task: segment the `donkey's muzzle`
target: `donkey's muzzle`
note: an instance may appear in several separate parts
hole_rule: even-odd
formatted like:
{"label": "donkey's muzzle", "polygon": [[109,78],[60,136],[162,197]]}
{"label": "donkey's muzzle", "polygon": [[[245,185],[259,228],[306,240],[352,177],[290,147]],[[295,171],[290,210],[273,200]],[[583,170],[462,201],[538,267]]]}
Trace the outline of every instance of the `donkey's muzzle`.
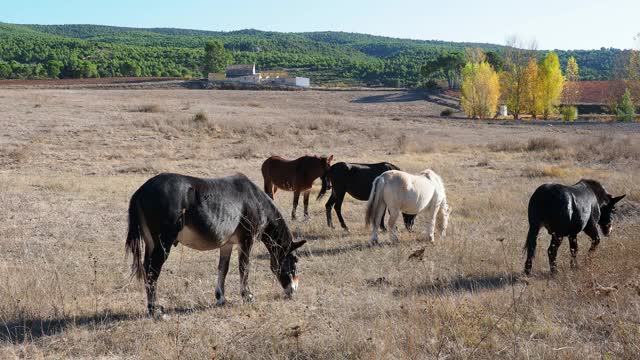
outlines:
{"label": "donkey's muzzle", "polygon": [[285,295],[289,299],[293,297],[298,288],[298,276],[294,276],[291,281],[289,285],[284,289]]}

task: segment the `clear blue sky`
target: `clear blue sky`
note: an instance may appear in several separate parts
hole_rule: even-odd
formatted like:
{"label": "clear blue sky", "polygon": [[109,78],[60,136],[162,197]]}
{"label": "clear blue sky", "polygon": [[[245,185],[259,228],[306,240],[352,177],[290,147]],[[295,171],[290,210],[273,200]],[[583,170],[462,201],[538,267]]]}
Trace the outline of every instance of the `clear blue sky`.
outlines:
{"label": "clear blue sky", "polygon": [[507,36],[515,34],[524,39],[536,39],[541,49],[588,49],[604,47],[628,48],[639,46],[633,37],[640,32],[640,0],[535,0],[531,1],[485,0],[439,0],[318,0],[311,2],[288,0],[281,1],[235,0],[222,1],[212,0],[113,0],[109,1],[73,0],[2,0],[0,22],[16,23],[59,24],[95,24],[140,27],[168,27],[225,31],[251,28],[265,30],[292,32],[333,30],[364,33],[404,38],[496,43],[503,44]]}

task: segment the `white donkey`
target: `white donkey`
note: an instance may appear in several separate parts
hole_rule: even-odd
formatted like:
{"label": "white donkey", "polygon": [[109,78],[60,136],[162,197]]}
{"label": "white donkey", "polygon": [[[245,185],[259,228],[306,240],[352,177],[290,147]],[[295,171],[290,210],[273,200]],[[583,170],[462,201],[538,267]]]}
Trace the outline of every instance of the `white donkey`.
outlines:
{"label": "white donkey", "polygon": [[427,209],[427,232],[429,241],[433,243],[436,220],[441,237],[445,237],[449,214],[449,208],[446,200],[445,189],[441,178],[433,171],[429,169],[423,171],[418,175],[413,175],[402,171],[392,170],[384,172],[374,180],[373,187],[368,200],[366,214],[366,223],[367,227],[372,223],[373,231],[370,244],[375,245],[378,241],[378,230],[381,219],[387,208],[389,212],[388,228],[391,242],[398,242],[395,224],[400,213],[417,214]]}

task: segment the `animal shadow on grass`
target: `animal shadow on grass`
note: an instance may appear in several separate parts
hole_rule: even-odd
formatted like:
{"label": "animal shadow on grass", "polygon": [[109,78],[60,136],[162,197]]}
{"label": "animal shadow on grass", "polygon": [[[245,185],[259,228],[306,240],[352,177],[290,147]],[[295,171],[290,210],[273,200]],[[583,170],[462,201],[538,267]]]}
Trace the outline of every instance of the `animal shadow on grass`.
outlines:
{"label": "animal shadow on grass", "polygon": [[[340,246],[331,248],[321,249],[301,249],[297,251],[297,255],[301,257],[324,256],[333,256],[354,251],[361,251],[366,250],[372,248],[367,244],[351,244],[353,245]],[[266,260],[270,258],[270,255],[267,253],[263,253],[256,256],[257,259],[262,260]],[[379,243],[375,248],[395,246],[395,244],[389,243]]]}
{"label": "animal shadow on grass", "polygon": [[[32,319],[24,319],[0,323],[0,342],[9,342],[15,344],[23,343],[26,341],[32,341],[42,337],[55,335],[63,332],[70,327],[83,327],[90,326],[97,327],[106,326],[123,321],[138,320],[148,318],[147,314],[133,313],[116,313],[105,311],[93,315],[61,317],[62,318]],[[214,305],[208,306],[199,305],[191,307],[180,307],[166,310],[166,315],[183,314],[188,314],[214,308]]]}
{"label": "animal shadow on grass", "polygon": [[518,273],[502,274],[464,277],[459,276],[449,280],[444,280],[428,281],[410,288],[396,289],[393,291],[393,295],[398,297],[405,296],[448,293],[471,292],[475,292],[498,289],[515,284],[518,280]]}

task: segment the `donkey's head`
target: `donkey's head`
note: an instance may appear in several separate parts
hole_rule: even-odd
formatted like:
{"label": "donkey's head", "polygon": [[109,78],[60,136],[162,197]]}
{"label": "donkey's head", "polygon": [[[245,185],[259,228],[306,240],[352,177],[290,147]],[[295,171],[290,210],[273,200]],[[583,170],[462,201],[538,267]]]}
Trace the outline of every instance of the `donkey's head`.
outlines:
{"label": "donkey's head", "polygon": [[334,157],[333,155],[328,156],[330,157],[322,156],[317,158],[321,161],[321,164],[324,171],[323,174],[326,174],[329,170]]}
{"label": "donkey's head", "polygon": [[279,259],[275,256],[271,256],[271,269],[278,278],[279,281],[284,290],[286,296],[291,297],[296,291],[298,287],[298,276],[296,264],[299,260],[293,251],[305,244],[307,240],[303,240],[298,242],[292,242],[288,251]]}
{"label": "donkey's head", "polygon": [[329,169],[331,168],[333,158],[333,154],[328,157],[323,156],[321,157],[315,157],[320,160],[322,169],[320,177],[322,184],[321,190],[318,195],[317,200],[321,199],[328,190],[331,190],[332,185],[330,180],[328,176]]}
{"label": "donkey's head", "polygon": [[603,235],[608,236],[610,235],[612,228],[613,215],[616,213],[616,204],[626,196],[627,194],[615,197],[609,194],[605,194],[608,200],[600,206],[600,218],[598,223],[602,231]]}

